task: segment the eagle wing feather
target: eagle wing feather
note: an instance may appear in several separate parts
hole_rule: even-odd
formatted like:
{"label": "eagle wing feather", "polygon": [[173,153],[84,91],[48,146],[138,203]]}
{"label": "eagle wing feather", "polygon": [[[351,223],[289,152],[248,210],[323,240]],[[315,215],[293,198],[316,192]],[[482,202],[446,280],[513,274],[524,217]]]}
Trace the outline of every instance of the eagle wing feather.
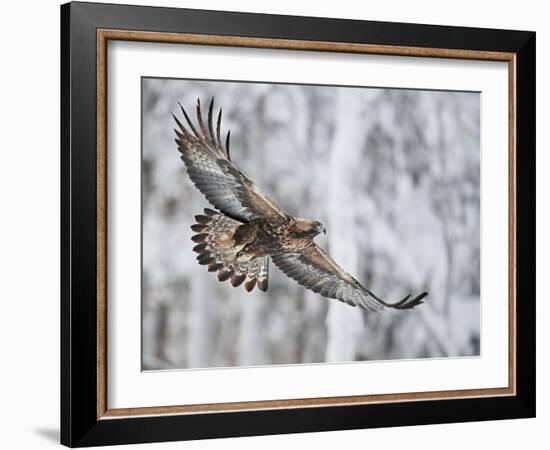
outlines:
{"label": "eagle wing feather", "polygon": [[198,127],[194,125],[182,105],[180,107],[189,129],[174,115],[177,126],[175,130],[178,149],[185,164],[191,180],[213,206],[230,217],[242,222],[246,222],[259,218],[278,220],[286,219],[286,214],[270,199],[259,192],[256,186],[247,176],[243,174],[231,160],[229,152],[230,132],[228,132],[224,147],[221,136],[221,124],[222,110],[220,109],[217,118],[216,132],[214,131],[213,122],[214,99],[212,98],[208,110],[207,124],[204,123],[201,108],[200,99],[197,103],[196,111]]}
{"label": "eagle wing feather", "polygon": [[353,306],[357,306],[370,311],[379,311],[387,308],[400,309],[410,309],[422,303],[427,293],[423,293],[411,299],[410,295],[395,303],[389,303],[376,296],[345,271],[320,247],[313,243],[300,252],[276,254],[272,256],[273,263],[288,276],[296,281],[301,285],[325,297],[336,299]]}

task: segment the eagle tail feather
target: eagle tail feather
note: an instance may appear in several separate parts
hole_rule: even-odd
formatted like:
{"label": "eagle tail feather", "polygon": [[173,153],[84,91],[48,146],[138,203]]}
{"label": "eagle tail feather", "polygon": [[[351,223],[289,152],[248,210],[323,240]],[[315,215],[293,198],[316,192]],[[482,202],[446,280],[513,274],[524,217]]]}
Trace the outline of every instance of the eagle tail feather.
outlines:
{"label": "eagle tail feather", "polygon": [[264,292],[268,290],[269,262],[269,257],[257,257],[247,261],[237,261],[237,254],[240,248],[235,246],[233,237],[237,229],[242,223],[214,210],[206,208],[203,213],[195,216],[196,223],[190,227],[195,233],[191,238],[196,244],[192,250],[197,253],[197,260],[199,264],[207,266],[208,272],[217,272],[218,281],[225,281],[229,280],[232,286],[237,287],[244,284],[244,288],[248,292],[252,291],[255,287]]}

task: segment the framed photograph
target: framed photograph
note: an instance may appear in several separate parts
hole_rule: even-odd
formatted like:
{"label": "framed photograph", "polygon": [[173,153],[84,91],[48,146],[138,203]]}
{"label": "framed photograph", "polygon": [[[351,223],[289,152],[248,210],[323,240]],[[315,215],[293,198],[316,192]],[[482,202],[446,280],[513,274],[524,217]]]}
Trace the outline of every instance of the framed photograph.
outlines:
{"label": "framed photograph", "polygon": [[61,6],[61,176],[62,227],[61,232],[61,442],[70,447],[535,417],[535,32],[85,3],[71,3]]}

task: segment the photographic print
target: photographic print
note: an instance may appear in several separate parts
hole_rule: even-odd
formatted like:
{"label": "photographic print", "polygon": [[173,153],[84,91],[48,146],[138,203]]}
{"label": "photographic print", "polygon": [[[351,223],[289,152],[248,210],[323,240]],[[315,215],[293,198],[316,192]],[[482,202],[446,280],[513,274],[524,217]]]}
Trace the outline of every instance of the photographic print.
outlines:
{"label": "photographic print", "polygon": [[215,11],[76,2],[61,6],[61,428],[61,443],[72,447],[344,430],[534,417],[536,413],[534,265],[535,69],[535,32]]}
{"label": "photographic print", "polygon": [[480,97],[479,92],[445,91],[158,78],[142,77],[142,370],[155,370],[480,356]]}

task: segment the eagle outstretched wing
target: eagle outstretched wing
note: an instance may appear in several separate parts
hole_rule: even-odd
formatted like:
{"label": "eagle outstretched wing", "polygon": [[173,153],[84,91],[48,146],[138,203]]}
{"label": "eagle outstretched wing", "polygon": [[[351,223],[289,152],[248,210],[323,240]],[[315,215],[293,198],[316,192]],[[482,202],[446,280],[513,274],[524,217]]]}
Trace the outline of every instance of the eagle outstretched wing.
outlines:
{"label": "eagle outstretched wing", "polygon": [[221,136],[221,124],[222,112],[221,107],[217,117],[216,131],[214,133],[213,119],[214,99],[212,98],[208,110],[208,120],[205,126],[201,110],[200,99],[197,103],[196,111],[198,127],[193,124],[183,106],[179,104],[188,126],[189,131],[174,114],[173,116],[179,128],[175,130],[177,136],[175,140],[182,159],[187,167],[187,171],[192,181],[212,205],[231,218],[244,222],[259,218],[279,220],[286,218],[286,214],[269,199],[260,193],[253,182],[236,167],[231,160],[229,151],[230,133],[228,131],[224,147]]}
{"label": "eagle outstretched wing", "polygon": [[353,306],[359,306],[367,310],[382,310],[386,308],[401,309],[410,309],[422,303],[427,294],[423,293],[411,299],[409,295],[397,303],[389,303],[376,296],[336,264],[325,251],[314,243],[301,252],[273,255],[272,259],[276,266],[280,269],[289,277],[308,289],[325,297],[336,299]]}

